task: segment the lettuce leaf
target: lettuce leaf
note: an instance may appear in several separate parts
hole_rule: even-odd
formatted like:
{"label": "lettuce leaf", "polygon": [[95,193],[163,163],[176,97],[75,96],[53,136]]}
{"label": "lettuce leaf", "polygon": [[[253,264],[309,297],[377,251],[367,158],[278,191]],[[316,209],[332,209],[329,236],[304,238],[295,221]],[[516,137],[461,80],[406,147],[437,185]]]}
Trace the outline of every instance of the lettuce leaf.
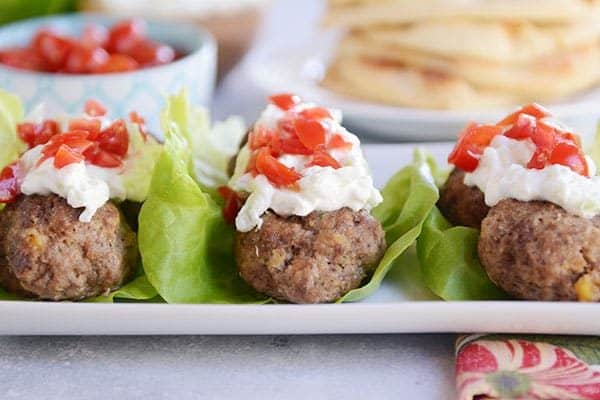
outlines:
{"label": "lettuce leaf", "polygon": [[178,123],[168,124],[164,148],[154,172],[148,197],[142,207],[139,220],[138,242],[147,279],[165,301],[172,303],[240,303],[265,301],[265,297],[257,293],[240,278],[233,257],[233,228],[224,221],[220,208],[214,200],[200,188],[191,175],[188,167],[191,153],[186,141],[179,132]]}
{"label": "lettuce leaf", "polygon": [[230,161],[237,153],[242,139],[246,132],[245,124],[240,117],[231,117],[224,121],[216,123],[211,129],[209,114],[207,110],[201,107],[193,107],[188,100],[187,92],[182,90],[179,94],[168,97],[165,108],[161,114],[161,124],[164,132],[170,131],[174,127],[190,143],[192,154],[192,163],[191,168],[196,179],[205,189],[213,189],[227,183],[229,175],[227,171]]}
{"label": "lettuce leaf", "polygon": [[20,140],[17,134],[16,129],[17,124],[24,118],[24,111],[20,99],[16,96],[10,93],[0,89],[0,169],[17,160],[19,156],[26,148],[26,144]]}
{"label": "lettuce leaf", "polygon": [[388,182],[382,191],[383,202],[373,210],[372,215],[381,222],[386,234],[386,240],[388,248],[369,282],[361,287],[350,291],[337,302],[343,302],[358,301],[374,293],[380,286],[383,279],[399,258],[415,241],[421,233],[423,223],[438,200],[438,191],[433,175],[439,173],[434,160],[418,149],[415,152],[413,163],[396,173]]}
{"label": "lettuce leaf", "polygon": [[494,285],[488,277],[479,260],[477,250],[479,231],[475,229],[462,226],[452,226],[442,215],[438,208],[434,207],[424,224],[421,236],[417,239],[417,250],[425,282],[429,289],[445,300],[486,300],[507,298],[506,294]]}
{"label": "lettuce leaf", "polygon": [[136,202],[140,202],[144,201],[148,193],[154,168],[162,150],[162,145],[153,138],[149,136],[146,140],[142,137],[136,124],[129,124],[129,147],[127,157],[125,161],[123,177],[123,182],[125,190],[125,199]]}

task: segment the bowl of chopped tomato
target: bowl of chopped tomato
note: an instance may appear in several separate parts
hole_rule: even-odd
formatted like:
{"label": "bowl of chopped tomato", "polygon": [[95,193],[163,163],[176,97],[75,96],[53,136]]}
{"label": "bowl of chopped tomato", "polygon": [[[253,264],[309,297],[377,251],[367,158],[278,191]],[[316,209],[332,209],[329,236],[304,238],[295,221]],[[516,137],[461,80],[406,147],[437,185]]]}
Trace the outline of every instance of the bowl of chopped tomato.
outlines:
{"label": "bowl of chopped tomato", "polygon": [[0,87],[19,95],[29,110],[43,102],[47,112],[55,114],[73,114],[80,110],[86,99],[93,98],[110,108],[117,117],[125,117],[131,109],[139,110],[148,116],[147,125],[152,132],[159,133],[159,115],[165,96],[186,88],[192,102],[198,105],[208,105],[214,88],[216,68],[216,48],[214,40],[210,34],[192,25],[112,17],[93,14],[70,14],[32,19],[0,27]]}

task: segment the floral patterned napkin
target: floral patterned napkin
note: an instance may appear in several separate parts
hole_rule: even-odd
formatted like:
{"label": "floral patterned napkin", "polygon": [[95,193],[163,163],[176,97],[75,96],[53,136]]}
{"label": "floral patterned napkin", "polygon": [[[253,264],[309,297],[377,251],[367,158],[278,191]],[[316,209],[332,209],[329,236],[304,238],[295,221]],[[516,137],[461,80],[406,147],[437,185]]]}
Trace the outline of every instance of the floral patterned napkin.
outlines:
{"label": "floral patterned napkin", "polygon": [[456,382],[459,400],[533,399],[540,400],[600,399],[600,337],[578,337],[523,335],[472,335],[460,337],[457,341],[456,349]]}

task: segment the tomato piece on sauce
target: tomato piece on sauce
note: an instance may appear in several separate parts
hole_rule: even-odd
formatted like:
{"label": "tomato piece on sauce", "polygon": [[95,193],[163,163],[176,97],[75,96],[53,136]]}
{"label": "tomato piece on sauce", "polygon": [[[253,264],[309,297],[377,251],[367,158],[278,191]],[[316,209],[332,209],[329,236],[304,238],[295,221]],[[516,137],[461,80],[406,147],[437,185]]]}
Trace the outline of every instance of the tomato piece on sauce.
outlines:
{"label": "tomato piece on sauce", "polygon": [[12,202],[17,198],[20,193],[20,188],[18,178],[18,163],[16,162],[9,165],[2,169],[0,173],[0,203],[4,203],[4,204]]}
{"label": "tomato piece on sauce", "polygon": [[114,154],[123,158],[127,153],[129,144],[129,136],[125,122],[121,119],[115,121],[108,127],[100,133],[97,140],[101,149]]}
{"label": "tomato piece on sauce", "polygon": [[510,138],[518,140],[523,140],[532,137],[533,133],[536,128],[537,124],[537,120],[533,116],[526,114],[519,114],[515,122],[512,127],[505,132],[504,135]]}
{"label": "tomato piece on sauce", "polygon": [[330,112],[326,109],[322,107],[312,107],[303,110],[299,112],[299,115],[305,118],[310,119],[319,119],[332,118]]}
{"label": "tomato piece on sauce", "polygon": [[30,149],[38,145],[45,144],[54,136],[60,133],[60,127],[57,121],[51,120],[46,120],[39,124],[28,122],[21,123],[17,125],[17,135],[27,144]]}
{"label": "tomato piece on sauce", "polygon": [[506,117],[496,125],[512,125],[517,121],[520,114],[524,114],[529,115],[537,119],[541,119],[547,117],[551,115],[544,107],[536,103],[532,103],[524,106],[519,109]]}
{"label": "tomato piece on sauce", "polygon": [[294,123],[295,132],[299,140],[307,149],[314,150],[325,144],[326,136],[326,131],[323,125],[317,120],[301,118],[297,118]]}
{"label": "tomato piece on sauce", "polygon": [[109,168],[116,168],[122,166],[122,160],[117,156],[107,151],[101,149],[97,142],[95,143],[87,150],[83,154],[88,161],[92,164],[100,167]]}
{"label": "tomato piece on sauce", "polygon": [[226,186],[220,186],[217,190],[224,200],[223,213],[224,218],[228,223],[233,224],[237,215],[243,204],[243,199],[234,191],[230,188]]}
{"label": "tomato piece on sauce", "polygon": [[92,99],[90,99],[85,102],[84,108],[84,112],[88,115],[94,117],[103,116],[107,114],[107,110],[99,101]]}
{"label": "tomato piece on sauce", "polygon": [[467,172],[472,172],[477,168],[480,158],[484,150],[490,143],[494,137],[502,132],[504,128],[500,126],[490,125],[480,125],[472,123],[466,127],[453,150],[448,158],[448,162]]}
{"label": "tomato piece on sauce", "polygon": [[292,168],[287,167],[270,154],[269,153],[268,149],[263,148],[263,149],[258,150],[256,160],[256,168],[259,173],[265,175],[267,179],[277,186],[282,187],[293,185],[295,183],[301,178],[301,175]]}
{"label": "tomato piece on sauce", "polygon": [[84,160],[84,156],[83,155],[66,144],[62,144],[57,150],[54,156],[54,168],[60,169],[66,166],[71,164],[80,162]]}
{"label": "tomato piece on sauce", "polygon": [[352,147],[352,143],[346,142],[343,137],[343,136],[339,134],[336,134],[331,137],[327,146],[328,149],[333,149],[350,150]]}
{"label": "tomato piece on sauce", "polygon": [[307,165],[307,167],[313,166],[330,167],[337,169],[342,168],[339,162],[324,150],[316,151],[312,156],[311,161]]}
{"label": "tomato piece on sauce", "polygon": [[281,93],[283,94],[278,94],[270,96],[269,99],[270,102],[275,105],[279,108],[285,111],[289,110],[297,104],[301,102],[301,98],[293,94],[287,93]]}
{"label": "tomato piece on sauce", "polygon": [[574,144],[564,143],[559,143],[554,147],[548,161],[552,164],[557,164],[569,167],[570,169],[579,174],[585,176],[589,176],[589,171],[586,159],[580,148]]}

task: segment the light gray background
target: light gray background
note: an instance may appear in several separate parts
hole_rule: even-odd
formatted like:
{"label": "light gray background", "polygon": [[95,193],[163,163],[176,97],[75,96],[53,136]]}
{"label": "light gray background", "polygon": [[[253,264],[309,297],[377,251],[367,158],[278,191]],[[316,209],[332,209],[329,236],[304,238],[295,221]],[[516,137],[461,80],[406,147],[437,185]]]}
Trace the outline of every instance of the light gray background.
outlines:
{"label": "light gray background", "polygon": [[[0,396],[3,400],[16,399],[71,399],[102,400],[125,399],[247,399],[435,399],[453,399],[453,335],[355,335],[351,336],[311,336],[217,337],[195,336],[155,337],[0,337]],[[226,79],[217,92],[214,105],[215,115],[220,118],[231,113],[240,113],[250,120],[259,110],[265,94],[256,91],[244,77],[244,68],[257,53],[273,46],[294,45],[310,32],[306,27],[314,24],[323,5],[317,0],[282,0],[273,5],[253,53]]]}

